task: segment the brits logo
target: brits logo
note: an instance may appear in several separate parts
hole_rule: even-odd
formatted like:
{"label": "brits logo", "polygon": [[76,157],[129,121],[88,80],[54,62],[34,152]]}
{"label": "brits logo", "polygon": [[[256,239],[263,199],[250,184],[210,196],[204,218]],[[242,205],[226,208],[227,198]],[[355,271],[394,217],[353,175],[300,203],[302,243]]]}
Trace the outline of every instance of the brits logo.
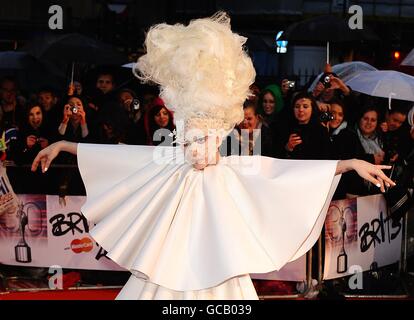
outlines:
{"label": "brits logo", "polygon": [[71,250],[75,253],[90,252],[93,248],[93,243],[91,239],[86,237],[80,240],[78,239],[74,239],[71,243]]}

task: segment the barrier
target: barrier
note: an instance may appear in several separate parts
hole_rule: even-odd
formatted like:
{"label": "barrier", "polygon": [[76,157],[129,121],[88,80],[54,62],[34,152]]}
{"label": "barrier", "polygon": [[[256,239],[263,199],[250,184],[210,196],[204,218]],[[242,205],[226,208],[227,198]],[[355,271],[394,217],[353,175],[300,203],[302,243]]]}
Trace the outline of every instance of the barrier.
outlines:
{"label": "barrier", "polygon": [[[326,261],[322,258],[323,248],[323,243],[322,239],[325,235],[321,234],[319,240],[315,245],[317,256],[315,261],[315,252],[309,251],[306,255],[306,266],[305,279],[302,281],[304,285],[304,289],[296,294],[282,295],[260,295],[259,298],[264,299],[283,299],[306,298],[314,296],[317,290],[312,283],[314,267],[312,262],[316,262],[317,269],[316,276],[319,284],[322,284],[324,280],[324,265]],[[62,214],[60,222],[67,223],[71,222],[73,227],[74,220],[66,221],[65,217],[67,218],[69,213],[77,213],[77,216],[73,215],[70,217],[81,218],[80,210],[82,196],[67,196],[66,200],[68,207],[66,212],[55,212],[45,220],[51,221],[50,226],[51,231],[55,226],[53,223],[60,220],[55,215]],[[66,239],[61,251],[65,254],[72,249],[73,254],[82,254],[91,247],[90,243],[86,246],[82,241],[86,236],[84,233],[73,234],[74,237]],[[407,263],[407,213],[404,218],[401,225],[402,231],[401,246],[401,254],[399,258],[399,267],[401,276],[406,273]],[[20,258],[16,260],[17,265],[27,265],[28,256],[24,249],[20,249],[14,252],[16,257],[20,254]],[[406,298],[407,294],[390,296],[378,295],[345,295],[345,297],[350,297],[381,298],[385,297],[398,298]],[[54,203],[53,207],[56,209],[59,205],[59,196],[45,196],[44,203]],[[69,168],[75,171],[77,170],[77,166],[55,165],[50,170],[51,172]],[[93,266],[91,263],[84,266],[78,265],[69,265],[65,267],[93,269],[99,270],[101,266]],[[30,197],[22,202],[29,203],[36,203],[36,199],[28,199],[37,196],[31,195],[21,195],[18,197]],[[70,207],[72,199],[78,201],[78,209],[76,210]],[[89,252],[93,252],[96,257],[97,252],[92,250],[100,250],[97,244],[93,244],[93,249]],[[19,238],[18,230],[16,229],[12,238],[15,240]],[[10,166],[17,170],[23,168],[15,166]],[[30,166],[24,166],[23,170],[29,170]],[[55,244],[60,243],[55,238],[53,242]],[[107,270],[112,270],[113,265],[110,265]],[[71,229],[65,235],[70,235]],[[54,264],[51,260],[48,266]],[[78,224],[85,223],[79,220]],[[2,282],[7,281],[3,277]],[[78,240],[76,244],[72,242]],[[405,288],[404,292],[409,292]],[[1,253],[5,250],[0,250]],[[88,230],[81,230],[85,232]],[[2,238],[0,236],[0,243]],[[12,245],[15,246],[17,242]]]}
{"label": "barrier", "polygon": [[[398,225],[395,221],[395,225],[401,227],[401,231],[399,234],[400,238],[398,247],[395,246],[390,248],[391,253],[397,256],[398,268],[398,284],[404,293],[402,294],[344,294],[344,298],[359,298],[390,299],[404,299],[409,298],[408,289],[404,280],[407,278],[407,256],[408,234],[408,223],[407,225],[409,211],[407,211]],[[320,266],[318,270],[318,279],[319,283],[323,283],[326,278],[326,271],[322,267],[323,263],[326,267],[326,257],[323,257],[322,237],[319,238],[318,245],[318,265]],[[365,200],[375,197],[381,199],[385,207],[386,217],[386,221],[390,222],[391,221],[387,206],[386,205],[382,195],[378,195],[374,196],[361,198]],[[377,232],[380,231],[377,229],[370,232],[374,237],[372,240],[374,245],[381,241],[375,237]],[[387,262],[379,266],[375,260],[372,261],[377,269],[393,263],[392,259]],[[379,211],[380,219],[383,219],[382,211]],[[343,276],[352,276],[352,274],[347,274]],[[372,271],[365,268],[363,271]],[[381,257],[377,257],[377,260],[381,260]],[[389,238],[387,242],[390,242]]]}

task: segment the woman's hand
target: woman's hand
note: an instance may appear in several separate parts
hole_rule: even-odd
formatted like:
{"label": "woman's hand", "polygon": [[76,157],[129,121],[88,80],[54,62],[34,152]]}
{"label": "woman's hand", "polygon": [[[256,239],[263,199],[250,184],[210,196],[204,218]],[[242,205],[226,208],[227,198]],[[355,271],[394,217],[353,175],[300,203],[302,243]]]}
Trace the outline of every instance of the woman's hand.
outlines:
{"label": "woman's hand", "polygon": [[62,123],[63,123],[67,124],[69,120],[72,115],[71,106],[68,104],[67,103],[64,107],[63,118]]}
{"label": "woman's hand", "polygon": [[312,95],[316,98],[323,92],[325,88],[323,84],[322,83],[318,81],[318,82],[315,87],[312,93]]}
{"label": "woman's hand", "polygon": [[290,152],[292,152],[296,146],[302,143],[302,140],[300,136],[296,134],[291,134],[289,137],[289,139],[286,145],[286,149]]}
{"label": "woman's hand", "polygon": [[349,95],[350,91],[350,90],[341,79],[332,75],[330,77],[331,89],[340,89],[343,93],[345,96]]}
{"label": "woman's hand", "polygon": [[84,108],[79,108],[78,111],[78,113],[81,119],[81,124],[86,124],[86,114],[84,110],[82,109]]}
{"label": "woman's hand", "polygon": [[52,161],[58,155],[61,150],[61,144],[60,142],[56,142],[42,150],[41,150],[33,161],[31,169],[34,173],[37,169],[40,163],[43,174],[44,173],[48,170]]}
{"label": "woman's hand", "polygon": [[383,165],[375,165],[365,161],[357,159],[350,160],[342,160],[338,162],[336,174],[344,173],[351,170],[355,170],[359,176],[375,185],[380,188],[381,192],[385,192],[385,187],[389,187],[397,185],[389,178],[385,175],[382,169],[391,169],[393,166]]}
{"label": "woman's hand", "polygon": [[42,149],[46,148],[49,144],[49,141],[45,138],[40,137],[39,139],[39,143]]}
{"label": "woman's hand", "polygon": [[51,163],[61,151],[68,152],[75,155],[77,154],[77,143],[64,141],[59,141],[52,144],[40,151],[34,160],[32,164],[31,170],[36,171],[40,163],[41,164],[42,172],[45,173],[49,168]]}
{"label": "woman's hand", "polygon": [[26,143],[27,147],[28,148],[30,149],[31,148],[35,145],[37,141],[37,137],[33,135],[29,135],[26,139]]}

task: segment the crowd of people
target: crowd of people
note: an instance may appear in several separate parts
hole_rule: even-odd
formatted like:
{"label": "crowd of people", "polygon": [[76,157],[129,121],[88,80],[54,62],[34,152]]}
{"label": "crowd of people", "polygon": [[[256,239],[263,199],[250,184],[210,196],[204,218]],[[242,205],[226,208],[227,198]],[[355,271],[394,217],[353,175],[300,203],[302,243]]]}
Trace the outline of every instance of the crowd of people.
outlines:
{"label": "crowd of people", "polygon": [[[414,147],[413,113],[409,103],[394,100],[390,110],[384,101],[356,93],[334,74],[330,73],[329,85],[324,83],[325,73],[312,91],[296,90],[286,78],[279,84],[273,84],[260,88],[255,84],[251,86],[252,94],[244,105],[244,119],[229,135],[220,150],[222,155],[238,154],[243,155],[261,155],[285,159],[342,159],[358,158],[377,164],[393,164],[406,158]],[[5,147],[2,159],[12,161],[18,166],[30,164],[38,152],[52,143],[59,140],[108,144],[158,145],[164,143],[167,135],[175,130],[174,115],[153,90],[138,94],[129,88],[117,89],[113,74],[102,72],[97,76],[95,85],[91,92],[85,92],[81,83],[74,82],[63,97],[52,88],[43,88],[29,97],[23,97],[15,79],[7,77],[0,81],[0,124]],[[359,178],[355,173],[343,175],[335,197],[340,198],[353,195],[360,196],[380,192],[377,188]],[[69,155],[61,155],[56,163],[76,165],[76,158]],[[60,192],[67,193],[69,176],[64,174],[60,181]],[[26,173],[40,186],[41,174]]]}
{"label": "crowd of people", "polygon": [[[257,154],[284,159],[329,159],[340,160],[356,158],[365,160],[374,164],[394,164],[407,158],[414,148],[413,106],[410,102],[393,100],[390,109],[385,99],[371,97],[355,92],[333,73],[324,74],[314,89],[295,91],[295,88],[289,85],[290,81],[285,79],[279,84],[273,84],[258,90],[256,84],[252,88],[253,96],[244,104],[245,119],[230,135],[222,151],[222,155],[235,154],[253,155]],[[344,174],[338,187],[334,199],[374,194],[380,192],[375,186],[362,180],[356,173],[352,172]],[[329,85],[323,81],[328,74],[330,78]],[[236,140],[239,145],[231,143]]]}

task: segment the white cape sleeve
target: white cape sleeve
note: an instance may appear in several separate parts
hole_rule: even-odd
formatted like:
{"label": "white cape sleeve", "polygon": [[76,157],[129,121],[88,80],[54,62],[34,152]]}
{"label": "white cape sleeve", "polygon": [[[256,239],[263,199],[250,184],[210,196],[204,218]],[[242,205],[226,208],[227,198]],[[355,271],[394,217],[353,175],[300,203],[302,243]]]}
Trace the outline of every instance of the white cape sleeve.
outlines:
{"label": "white cape sleeve", "polygon": [[[96,224],[89,234],[108,252],[109,257],[121,266],[129,270],[136,276],[163,287],[178,291],[199,290],[216,286],[231,278],[252,273],[265,273],[280,269],[286,263],[299,257],[307,252],[319,237],[328,207],[341,176],[335,176],[337,161],[297,160],[282,160],[258,156],[234,156],[222,158],[219,164],[198,171],[182,161],[181,148],[139,146],[78,144],[78,163],[87,193],[87,201],[81,210],[86,218]],[[161,152],[167,161],[154,161],[154,152]]]}

